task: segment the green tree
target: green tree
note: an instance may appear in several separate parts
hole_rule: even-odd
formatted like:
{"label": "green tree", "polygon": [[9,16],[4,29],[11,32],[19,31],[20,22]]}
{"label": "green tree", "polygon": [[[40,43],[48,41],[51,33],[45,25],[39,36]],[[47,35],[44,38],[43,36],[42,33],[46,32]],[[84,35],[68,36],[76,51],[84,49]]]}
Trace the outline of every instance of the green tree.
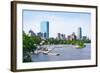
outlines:
{"label": "green tree", "polygon": [[36,49],[35,41],[33,40],[32,39],[32,38],[23,32],[23,51],[26,51],[31,52],[31,51]]}
{"label": "green tree", "polygon": [[31,36],[30,38],[33,42],[34,40],[34,44],[39,45],[42,40],[41,39],[39,36]]}

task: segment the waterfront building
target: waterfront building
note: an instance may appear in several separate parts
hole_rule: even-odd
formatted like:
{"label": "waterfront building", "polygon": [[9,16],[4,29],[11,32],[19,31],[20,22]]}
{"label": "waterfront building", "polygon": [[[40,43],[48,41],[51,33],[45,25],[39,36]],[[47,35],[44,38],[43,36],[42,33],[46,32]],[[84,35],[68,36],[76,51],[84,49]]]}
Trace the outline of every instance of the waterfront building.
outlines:
{"label": "waterfront building", "polygon": [[61,34],[59,32],[57,35],[58,40],[59,39],[61,39]]}
{"label": "waterfront building", "polygon": [[78,39],[82,39],[82,28],[80,26],[78,29],[78,37],[77,35]]}
{"label": "waterfront building", "polygon": [[65,34],[61,34],[61,39],[65,40],[66,39]]}
{"label": "waterfront building", "polygon": [[84,36],[83,35],[82,40],[87,40],[87,38],[88,37]]}
{"label": "waterfront building", "polygon": [[86,36],[84,36],[83,35],[82,40],[90,40],[90,38]]}
{"label": "waterfront building", "polygon": [[70,40],[76,40],[77,38],[76,34],[74,32],[70,35],[68,35],[67,39]]}
{"label": "waterfront building", "polygon": [[38,36],[42,38],[43,34],[44,33],[38,32],[37,35]]}
{"label": "waterfront building", "polygon": [[67,37],[67,40],[71,40],[71,36],[69,34]]}
{"label": "waterfront building", "polygon": [[72,40],[76,40],[77,37],[76,36],[74,32],[73,32],[71,36]]}
{"label": "waterfront building", "polygon": [[44,35],[42,36],[44,39],[48,39],[49,37],[49,21],[42,21],[40,27],[41,33]]}
{"label": "waterfront building", "polygon": [[29,30],[29,36],[36,36],[36,35],[33,30]]}
{"label": "waterfront building", "polygon": [[61,38],[61,40],[65,40],[66,39],[65,34],[58,33],[57,39],[58,37],[59,41]]}

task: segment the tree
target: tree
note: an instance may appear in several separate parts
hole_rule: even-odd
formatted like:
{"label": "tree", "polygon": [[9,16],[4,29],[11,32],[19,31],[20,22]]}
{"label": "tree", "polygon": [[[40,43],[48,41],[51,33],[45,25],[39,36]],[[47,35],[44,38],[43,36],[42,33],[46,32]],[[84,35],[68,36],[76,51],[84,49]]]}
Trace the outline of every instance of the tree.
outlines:
{"label": "tree", "polygon": [[33,44],[35,44],[34,40],[32,40],[30,36],[29,36],[23,32],[23,51],[27,52],[31,52],[31,51],[36,49],[36,46]]}
{"label": "tree", "polygon": [[32,40],[32,37],[27,35],[23,30],[23,62],[31,62],[32,61],[30,52],[32,52],[37,48],[35,44],[35,42],[36,41]]}
{"label": "tree", "polygon": [[34,40],[34,44],[39,45],[41,41],[41,38],[38,36],[31,36],[30,38],[33,42]]}

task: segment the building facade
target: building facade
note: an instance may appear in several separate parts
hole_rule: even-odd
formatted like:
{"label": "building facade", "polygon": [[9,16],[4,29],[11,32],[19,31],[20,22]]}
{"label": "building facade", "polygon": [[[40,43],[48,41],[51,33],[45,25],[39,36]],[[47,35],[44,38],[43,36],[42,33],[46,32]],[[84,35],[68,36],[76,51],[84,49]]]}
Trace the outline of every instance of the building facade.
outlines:
{"label": "building facade", "polygon": [[80,26],[78,29],[78,39],[82,39],[82,28]]}
{"label": "building facade", "polygon": [[74,32],[70,35],[68,35],[67,39],[70,40],[76,40],[77,38],[77,37]]}
{"label": "building facade", "polygon": [[66,39],[65,34],[58,33],[57,39],[58,38],[60,40],[65,40]]}
{"label": "building facade", "polygon": [[37,35],[38,36],[42,38],[43,34],[40,32],[38,32]]}
{"label": "building facade", "polygon": [[48,39],[49,37],[49,21],[42,21],[40,27],[41,32],[43,35],[41,36],[45,39]]}
{"label": "building facade", "polygon": [[29,36],[36,36],[36,35],[33,30],[29,30]]}

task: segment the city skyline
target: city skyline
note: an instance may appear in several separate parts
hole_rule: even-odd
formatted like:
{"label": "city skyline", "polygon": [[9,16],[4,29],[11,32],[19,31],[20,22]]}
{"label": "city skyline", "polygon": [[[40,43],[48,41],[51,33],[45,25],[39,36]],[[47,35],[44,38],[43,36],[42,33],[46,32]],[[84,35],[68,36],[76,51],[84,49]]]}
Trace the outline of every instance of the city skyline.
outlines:
{"label": "city skyline", "polygon": [[40,32],[41,31],[41,27],[40,26],[42,21],[48,21],[50,26],[49,27],[49,32],[50,32],[49,36],[52,37],[56,37],[57,35],[57,33],[61,33],[66,35],[67,36],[72,33],[75,32],[77,36],[78,34],[77,35],[78,30],[77,30],[80,26],[82,29],[82,34],[83,36],[87,36],[87,37],[91,38],[90,27],[90,22],[91,18],[90,20],[91,14],[89,13],[79,13],[63,12],[56,12],[40,11],[23,11],[23,31],[24,29],[25,33],[29,33],[28,32],[30,29],[34,31],[36,33]]}
{"label": "city skyline", "polygon": [[[47,21],[42,21],[41,24],[40,29],[41,27],[41,31],[37,33],[36,34],[33,30],[29,30],[29,31],[28,35],[31,36],[38,36],[42,38],[42,39],[46,39],[53,38],[55,37],[49,37],[49,22]],[[82,36],[82,28],[80,26],[78,29],[78,34],[77,32],[78,35],[75,34],[77,33],[74,32],[70,34],[67,36],[65,35],[67,34],[57,33],[56,35],[56,39],[69,40],[74,40],[79,39],[77,40],[86,39],[91,39],[86,36]]]}

